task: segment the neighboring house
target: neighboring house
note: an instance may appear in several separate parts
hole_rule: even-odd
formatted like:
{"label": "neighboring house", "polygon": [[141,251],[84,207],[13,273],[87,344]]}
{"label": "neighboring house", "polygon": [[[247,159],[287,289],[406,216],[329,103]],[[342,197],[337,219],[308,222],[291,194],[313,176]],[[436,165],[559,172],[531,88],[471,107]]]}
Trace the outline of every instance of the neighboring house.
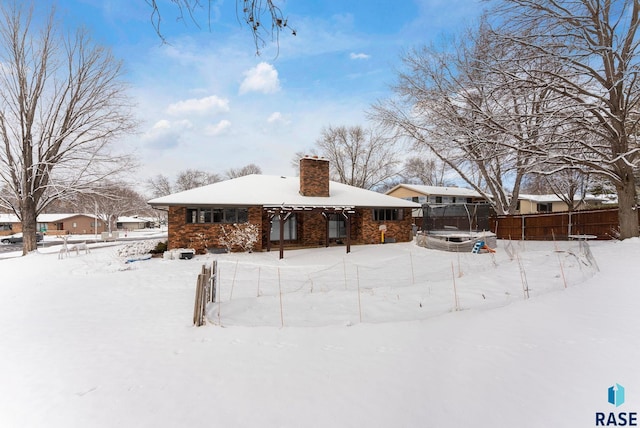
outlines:
{"label": "neighboring house", "polygon": [[[538,195],[520,194],[518,198],[517,214],[534,214],[541,213],[564,212],[569,210],[568,204],[558,196],[554,194]],[[581,210],[599,208],[607,204],[608,200],[604,197],[598,197],[591,195],[587,195],[581,203],[577,206],[576,210]],[[578,201],[581,199],[577,196],[574,200]]]}
{"label": "neighboring house", "polygon": [[[37,230],[48,235],[77,234],[90,234],[101,233],[105,230],[104,223],[93,215],[89,214],[40,214],[37,218]],[[16,215],[12,214],[0,214],[0,234],[10,234],[22,231],[22,226],[20,221]]]}
{"label": "neighboring house", "polygon": [[284,245],[295,247],[315,247],[333,244],[346,244],[348,252],[350,243],[369,244],[381,242],[383,229],[386,242],[406,242],[412,240],[411,209],[419,208],[419,204],[335,182],[329,180],[329,162],[325,159],[314,157],[304,157],[300,162],[300,177],[250,175],[213,184],[151,200],[149,204],[155,207],[166,207],[168,211],[168,249],[183,248],[194,248],[201,253],[212,248],[224,247],[220,239],[235,224],[254,224],[258,230],[258,239],[255,250],[270,249],[272,241],[279,243],[281,254]]}
{"label": "neighboring house", "polygon": [[405,184],[399,184],[386,192],[387,195],[413,201],[422,205],[426,203],[433,204],[471,203],[482,203],[487,201],[479,193],[474,190],[459,187],[449,186],[436,186]]}
{"label": "neighboring house", "polygon": [[122,216],[117,218],[116,225],[117,230],[136,230],[149,228],[153,227],[155,222],[151,219],[140,217],[134,217]]}
{"label": "neighboring house", "polygon": [[16,216],[12,214],[0,213],[0,236],[10,235],[17,232],[18,230],[14,231],[15,224],[18,220]]}
{"label": "neighboring house", "polygon": [[421,207],[413,210],[412,215],[414,223],[422,228],[424,213],[422,205],[427,204],[434,206],[436,205],[459,204],[467,203],[468,204],[485,203],[487,202],[480,193],[470,189],[452,186],[436,186],[405,184],[399,184],[386,192],[387,195],[419,203]]}

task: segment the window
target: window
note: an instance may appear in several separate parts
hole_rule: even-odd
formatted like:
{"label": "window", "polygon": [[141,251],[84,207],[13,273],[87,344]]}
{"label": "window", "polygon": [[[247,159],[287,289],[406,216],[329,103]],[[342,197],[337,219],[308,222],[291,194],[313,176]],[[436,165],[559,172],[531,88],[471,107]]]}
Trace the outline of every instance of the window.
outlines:
{"label": "window", "polygon": [[393,221],[402,220],[403,216],[403,211],[400,209],[377,209],[373,211],[373,215],[374,221]]}
{"label": "window", "polygon": [[328,214],[328,218],[329,238],[342,238],[347,236],[346,229],[346,224],[344,216],[337,214]]}
{"label": "window", "polygon": [[537,206],[537,211],[540,212],[552,212],[552,203],[538,203]]}
{"label": "window", "polygon": [[202,208],[187,208],[186,213],[186,223],[200,223],[204,224],[213,223],[244,223],[248,222],[248,208],[212,208],[204,207]]}
{"label": "window", "polygon": [[[284,223],[284,240],[297,240],[296,223],[296,219],[295,215],[291,215]],[[276,216],[273,220],[270,237],[270,241],[280,241],[280,219]]]}
{"label": "window", "polygon": [[436,196],[435,198],[435,202],[438,203],[442,203],[443,201],[443,200],[442,196]]}

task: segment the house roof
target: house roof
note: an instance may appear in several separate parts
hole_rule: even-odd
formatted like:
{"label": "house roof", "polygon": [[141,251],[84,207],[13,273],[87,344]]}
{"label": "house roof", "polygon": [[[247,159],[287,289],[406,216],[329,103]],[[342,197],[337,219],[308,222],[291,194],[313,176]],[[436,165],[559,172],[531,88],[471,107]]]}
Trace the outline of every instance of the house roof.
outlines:
{"label": "house roof", "polygon": [[143,217],[122,216],[121,216],[117,218],[117,222],[124,223],[143,223],[153,221],[152,219]]}
{"label": "house roof", "polygon": [[[67,213],[55,213],[51,214],[41,214],[37,216],[37,223],[53,223],[62,221],[66,219],[79,216],[83,216],[95,219],[95,215],[91,214]],[[14,214],[0,214],[0,223],[20,223],[19,218]]]}
{"label": "house roof", "polygon": [[258,205],[266,207],[351,207],[420,208],[419,204],[367,190],[332,181],[329,182],[329,197],[318,197],[302,196],[299,192],[299,177],[293,177],[259,175],[253,174],[212,184],[150,200],[148,203],[153,206],[200,205],[229,206],[253,206]]}
{"label": "house roof", "polygon": [[425,195],[452,196],[469,197],[482,198],[481,194],[474,190],[465,188],[450,186],[431,186],[425,185],[403,184],[399,184],[387,192],[388,195],[399,188],[405,188]]}
{"label": "house roof", "polygon": [[[518,199],[523,200],[530,201],[538,203],[563,202],[565,201],[555,194],[543,194],[539,195],[527,194],[519,194]],[[584,200],[587,201],[606,201],[608,198],[593,196],[595,195],[585,195]],[[574,201],[578,201],[582,200],[580,195],[574,196]]]}

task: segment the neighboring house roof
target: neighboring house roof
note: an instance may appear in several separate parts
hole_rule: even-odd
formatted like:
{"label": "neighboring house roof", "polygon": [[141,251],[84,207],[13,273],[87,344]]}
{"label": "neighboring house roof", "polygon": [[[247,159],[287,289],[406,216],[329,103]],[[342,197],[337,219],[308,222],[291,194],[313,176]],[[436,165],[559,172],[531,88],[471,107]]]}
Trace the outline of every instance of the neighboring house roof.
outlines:
{"label": "neighboring house roof", "polygon": [[404,184],[400,184],[385,193],[389,194],[399,188],[404,188],[426,195],[450,196],[471,197],[481,198],[483,196],[475,190],[465,188],[449,186],[432,186],[424,185]]}
{"label": "neighboring house roof", "polygon": [[14,214],[12,214],[0,213],[0,223],[18,223],[19,221],[18,217]]}
{"label": "neighboring house roof", "polygon": [[258,205],[266,207],[366,207],[373,208],[377,207],[394,208],[419,208],[420,204],[389,196],[376,192],[355,187],[333,181],[329,182],[329,197],[320,197],[302,196],[299,192],[299,178],[252,174],[169,195],[151,200],[147,203],[154,206],[200,205],[235,206],[253,206]]}
{"label": "neighboring house roof", "polygon": [[[522,200],[530,201],[540,203],[563,202],[565,201],[555,194],[545,194],[539,195],[525,194],[521,194],[517,197]],[[592,195],[586,195],[584,198],[585,201],[597,201],[604,202],[608,200],[604,197],[599,197]],[[574,201],[580,201],[583,199],[579,196],[575,196]]]}
{"label": "neighboring house roof", "polygon": [[[60,213],[58,214],[39,214],[36,221],[39,223],[53,223],[62,221],[69,218],[80,216],[91,217],[89,218],[96,219],[95,215],[91,214],[78,214]],[[14,214],[0,214],[0,222],[5,223],[19,223],[20,221],[18,217]]]}
{"label": "neighboring house roof", "polygon": [[121,216],[117,218],[117,222],[122,223],[143,223],[153,221],[152,219],[141,217]]}
{"label": "neighboring house roof", "polygon": [[74,213],[76,214],[68,213],[61,213],[57,214],[53,214],[40,214],[37,218],[37,222],[42,223],[50,223],[59,222],[69,218],[81,216],[88,217],[94,219],[98,218],[94,214]]}

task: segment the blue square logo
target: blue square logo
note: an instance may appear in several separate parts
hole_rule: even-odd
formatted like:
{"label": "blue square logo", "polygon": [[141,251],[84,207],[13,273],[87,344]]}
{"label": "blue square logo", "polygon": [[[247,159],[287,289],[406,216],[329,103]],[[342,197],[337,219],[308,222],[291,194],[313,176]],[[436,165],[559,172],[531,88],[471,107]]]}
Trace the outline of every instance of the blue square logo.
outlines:
{"label": "blue square logo", "polygon": [[625,399],[625,391],[624,387],[617,383],[609,388],[608,389],[608,401],[609,403],[618,407],[624,403]]}

